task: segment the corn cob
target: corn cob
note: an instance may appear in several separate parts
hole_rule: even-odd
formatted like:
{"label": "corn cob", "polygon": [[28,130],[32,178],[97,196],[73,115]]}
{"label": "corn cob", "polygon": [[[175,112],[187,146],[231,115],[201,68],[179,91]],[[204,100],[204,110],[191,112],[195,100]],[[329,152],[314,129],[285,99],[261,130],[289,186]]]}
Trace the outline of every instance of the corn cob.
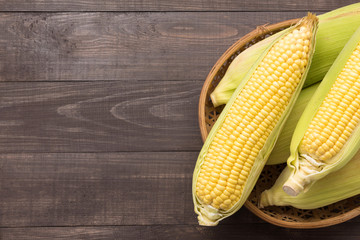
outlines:
{"label": "corn cob", "polygon": [[261,208],[274,205],[279,206],[291,206],[302,209],[313,209],[325,206],[342,200],[356,195],[360,194],[360,177],[359,173],[360,165],[360,152],[358,152],[351,161],[341,169],[326,176],[313,184],[313,185],[307,192],[303,192],[296,196],[291,196],[285,193],[281,188],[291,173],[289,166],[285,168],[273,186],[269,190],[265,190],[261,195],[259,206]]}
{"label": "corn cob", "polygon": [[283,127],[281,131],[274,147],[266,163],[267,165],[280,164],[286,162],[290,153],[290,144],[293,133],[295,129],[296,125],[309,101],[315,92],[320,83],[317,83],[313,85],[303,89],[300,93],[295,103],[293,108],[290,113],[288,118]]}
{"label": "corn cob", "polygon": [[[314,83],[321,81],[341,50],[360,24],[360,3],[356,3],[321,15],[319,15],[319,26],[316,41],[315,53],[313,58],[313,62],[310,68],[304,87],[310,86]],[[233,60],[223,78],[210,96],[215,107],[222,105],[227,103],[236,88],[252,66],[255,61],[261,54],[277,36],[274,35],[261,41],[250,47],[241,53]]]}
{"label": "corn cob", "polygon": [[360,147],[360,128],[359,128],[360,116],[360,26],[341,52],[317,89],[317,90],[304,111],[296,127],[291,143],[290,148],[291,154],[287,162],[291,170],[291,174],[283,187],[284,191],[290,195],[295,196],[301,192],[308,189],[314,182],[322,178],[328,174],[341,168],[351,159]]}
{"label": "corn cob", "polygon": [[199,224],[211,226],[216,225],[222,219],[231,215],[241,207],[250,193],[274,145],[276,139],[300,91],[310,65],[315,43],[315,35],[317,27],[317,18],[309,12],[309,15],[280,35],[274,41],[257,61],[238,87],[233,96],[222,112],[209,134],[199,155],[193,177],[193,199],[195,207],[195,211],[198,215]]}

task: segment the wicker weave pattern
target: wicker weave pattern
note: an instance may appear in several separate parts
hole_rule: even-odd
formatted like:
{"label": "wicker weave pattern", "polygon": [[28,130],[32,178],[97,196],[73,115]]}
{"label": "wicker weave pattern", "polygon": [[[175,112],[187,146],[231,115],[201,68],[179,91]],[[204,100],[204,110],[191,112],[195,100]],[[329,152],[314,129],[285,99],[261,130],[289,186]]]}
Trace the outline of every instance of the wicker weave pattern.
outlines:
{"label": "wicker weave pattern", "polygon": [[[360,214],[360,195],[321,208],[310,210],[304,210],[291,207],[277,207],[273,206],[262,209],[257,208],[258,200],[262,191],[270,188],[274,183],[286,164],[279,165],[266,166],[263,171],[254,189],[246,202],[245,206],[255,214],[261,218],[273,224],[285,227],[294,228],[315,228],[328,226],[340,223],[350,219]],[[247,48],[259,41],[295,23],[297,20],[295,19],[284,22],[268,26],[262,26],[245,36],[228,49],[215,65],[209,74],[204,84],[200,98],[199,105],[199,120],[200,128],[203,140],[205,139],[223,109],[223,106],[214,108],[210,98],[210,94],[215,88],[225,73],[229,65],[236,56]]]}

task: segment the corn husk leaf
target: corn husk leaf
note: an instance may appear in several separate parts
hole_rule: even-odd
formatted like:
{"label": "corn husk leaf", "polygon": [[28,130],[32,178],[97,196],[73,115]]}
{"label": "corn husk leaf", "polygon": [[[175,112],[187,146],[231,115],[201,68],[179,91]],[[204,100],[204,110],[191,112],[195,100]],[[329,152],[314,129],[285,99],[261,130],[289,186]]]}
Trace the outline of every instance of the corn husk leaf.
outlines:
{"label": "corn husk leaf", "polygon": [[291,174],[290,168],[286,167],[282,172],[273,186],[269,189],[264,191],[261,195],[259,206],[261,208],[269,206],[292,206],[301,209],[313,209],[326,206],[334,203],[360,194],[360,176],[359,172],[360,166],[360,151],[349,161],[350,162],[338,171],[333,172],[313,184],[313,185],[307,192],[303,192],[296,196],[290,196],[283,191],[282,187]]}

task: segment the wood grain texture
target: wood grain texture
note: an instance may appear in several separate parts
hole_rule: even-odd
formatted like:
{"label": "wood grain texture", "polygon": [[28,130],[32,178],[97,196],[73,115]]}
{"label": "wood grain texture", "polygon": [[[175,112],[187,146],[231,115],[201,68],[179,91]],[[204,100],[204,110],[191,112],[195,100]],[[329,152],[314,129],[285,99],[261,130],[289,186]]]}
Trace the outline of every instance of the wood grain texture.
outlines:
{"label": "wood grain texture", "polygon": [[219,239],[236,240],[240,239],[255,240],[270,240],[274,239],[281,240],[317,240],[321,239],[334,240],[358,240],[360,237],[359,231],[355,231],[358,227],[358,223],[347,223],[329,228],[310,230],[294,230],[276,227],[268,224],[256,223],[243,223],[238,225],[221,225],[213,228],[190,225],[173,225],[143,226],[125,226],[103,227],[70,227],[47,228],[43,227],[39,228],[22,228],[0,229],[1,236],[5,239],[10,240],[23,240],[27,239],[40,240],[51,239],[94,240],[131,239],[154,240],[166,240],[170,239],[179,240],[198,240]]}
{"label": "wood grain texture", "polygon": [[197,105],[202,83],[194,81],[173,82],[167,81],[106,81],[102,82],[88,82],[44,83],[40,82],[26,83],[0,83],[0,152],[104,152],[127,151],[184,151],[188,150],[197,151],[201,148],[202,144],[197,121]]}
{"label": "wood grain texture", "polygon": [[197,118],[197,105],[202,84],[211,68],[224,51],[242,36],[260,25],[301,17],[309,10],[321,13],[355,2],[351,0],[290,1],[231,1],[227,0],[195,1],[145,0],[141,1],[107,0],[14,0],[10,1],[0,0],[0,239],[12,240],[35,239],[201,239],[342,239],[351,240],[360,238],[358,228],[360,218],[355,218],[346,223],[326,229],[304,231],[279,228],[266,223],[244,208],[214,228],[198,227],[193,208],[191,190],[192,173],[198,153],[202,145]]}
{"label": "wood grain texture", "polygon": [[110,13],[0,13],[0,75],[0,81],[61,81],[122,80],[204,80],[211,68],[224,51],[240,38],[258,26],[268,23],[273,23],[303,16],[306,12],[267,12],[257,13],[217,12],[205,13],[187,12],[183,13],[175,12],[147,13]]}
{"label": "wood grain texture", "polygon": [[299,1],[289,1],[285,0],[271,1],[264,0],[260,1],[245,0],[239,1],[233,1],[227,0],[223,1],[219,0],[195,1],[187,0],[182,1],[160,0],[137,0],[133,1],[117,0],[64,0],[60,1],[48,0],[14,0],[10,1],[4,0],[0,0],[0,9],[3,11],[300,11],[313,11],[318,10],[327,11],[357,2],[354,0],[344,0],[340,1],[334,0],[327,0],[313,1],[309,0]]}
{"label": "wood grain texture", "polygon": [[[191,183],[193,170],[198,153],[176,152],[149,152],[137,153],[75,153],[47,154],[0,154],[0,227],[38,226],[69,226],[116,225],[197,224],[191,196]],[[239,224],[247,222],[257,223],[263,222],[244,208],[230,219],[223,221],[223,224]]]}

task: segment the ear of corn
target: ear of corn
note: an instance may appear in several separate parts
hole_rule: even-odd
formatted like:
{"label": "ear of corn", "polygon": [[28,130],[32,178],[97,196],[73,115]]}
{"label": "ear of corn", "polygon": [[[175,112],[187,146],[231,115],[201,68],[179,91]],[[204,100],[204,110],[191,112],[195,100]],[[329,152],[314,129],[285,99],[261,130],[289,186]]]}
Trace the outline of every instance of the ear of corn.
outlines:
{"label": "ear of corn", "polygon": [[360,165],[360,152],[358,152],[350,162],[338,171],[331,173],[313,184],[313,185],[307,192],[303,192],[296,196],[290,196],[283,191],[282,186],[291,174],[291,171],[289,167],[285,168],[275,183],[270,189],[263,192],[260,199],[259,206],[260,208],[274,205],[279,206],[291,206],[302,209],[313,209],[325,206],[342,200],[356,195],[360,194],[360,177],[359,173]]}
{"label": "ear of corn", "polygon": [[[322,80],[328,70],[346,43],[360,24],[360,3],[356,3],[321,15],[319,15],[319,26],[316,38],[316,50],[313,58],[313,62],[310,68],[304,87],[306,87]],[[255,60],[268,46],[277,36],[272,36],[261,41],[250,47],[236,57],[230,65],[227,71],[222,79],[211,95],[212,101],[215,107],[227,103],[234,91],[240,83],[243,78],[251,68]]]}
{"label": "ear of corn", "polygon": [[310,14],[297,24],[281,34],[264,52],[259,58],[238,87],[233,96],[225,107],[209,134],[199,155],[193,175],[193,199],[195,207],[195,211],[198,215],[199,224],[211,226],[216,225],[221,220],[233,214],[244,204],[263,168],[281,129],[303,85],[311,60],[314,50],[317,19],[314,15]]}
{"label": "ear of corn", "polygon": [[317,90],[304,111],[296,127],[291,143],[290,148],[291,154],[287,162],[291,170],[291,174],[283,187],[284,191],[290,195],[295,196],[301,192],[306,190],[316,181],[322,178],[328,174],[341,168],[351,159],[360,147],[360,70],[360,27],[354,34],[341,52],[317,89]]}
{"label": "ear of corn", "polygon": [[286,162],[290,154],[290,145],[291,139],[297,123],[309,101],[315,92],[320,83],[317,83],[313,85],[303,89],[300,93],[295,103],[293,108],[290,113],[288,118],[283,127],[281,131],[274,147],[266,163],[267,165],[280,164]]}

